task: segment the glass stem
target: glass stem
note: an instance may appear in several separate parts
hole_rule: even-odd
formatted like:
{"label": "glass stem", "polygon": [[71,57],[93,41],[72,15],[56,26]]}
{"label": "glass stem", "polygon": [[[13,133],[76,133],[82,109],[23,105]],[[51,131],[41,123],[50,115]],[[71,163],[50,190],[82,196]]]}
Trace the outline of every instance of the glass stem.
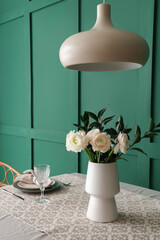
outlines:
{"label": "glass stem", "polygon": [[45,189],[43,185],[40,187],[41,193],[40,199],[43,199],[44,197],[44,191]]}

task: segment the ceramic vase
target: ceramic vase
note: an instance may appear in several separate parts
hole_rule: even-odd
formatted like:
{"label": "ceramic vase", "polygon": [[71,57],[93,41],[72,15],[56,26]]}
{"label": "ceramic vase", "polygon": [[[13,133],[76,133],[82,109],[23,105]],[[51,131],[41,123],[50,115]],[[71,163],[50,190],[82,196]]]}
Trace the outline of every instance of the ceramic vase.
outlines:
{"label": "ceramic vase", "polygon": [[87,218],[94,221],[101,222],[110,222],[115,221],[118,217],[117,207],[116,205],[115,196],[120,190],[118,176],[117,162],[101,164],[103,163],[96,163],[90,162],[89,161],[88,166],[85,190],[89,195],[90,193],[90,197],[87,214]]}

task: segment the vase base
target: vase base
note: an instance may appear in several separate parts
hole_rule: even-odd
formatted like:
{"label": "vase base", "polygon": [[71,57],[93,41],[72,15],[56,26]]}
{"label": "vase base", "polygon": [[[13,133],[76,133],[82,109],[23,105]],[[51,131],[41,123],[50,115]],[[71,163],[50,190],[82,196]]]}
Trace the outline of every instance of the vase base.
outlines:
{"label": "vase base", "polygon": [[93,221],[102,222],[111,222],[117,220],[118,218],[117,206],[116,205],[115,198],[108,198],[110,199],[95,197],[97,196],[91,196],[90,199],[88,207],[87,216],[87,218]]}

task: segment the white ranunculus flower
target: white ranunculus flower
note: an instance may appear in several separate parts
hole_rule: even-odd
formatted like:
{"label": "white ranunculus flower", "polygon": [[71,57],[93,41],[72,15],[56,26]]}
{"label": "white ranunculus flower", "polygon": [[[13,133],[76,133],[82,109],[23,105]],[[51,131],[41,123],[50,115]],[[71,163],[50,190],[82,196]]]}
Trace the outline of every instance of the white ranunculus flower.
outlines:
{"label": "white ranunculus flower", "polygon": [[111,146],[110,135],[108,135],[105,133],[100,132],[100,133],[95,135],[95,136],[90,143],[92,146],[93,151],[101,151],[103,153],[107,152],[110,148]]}
{"label": "white ranunculus flower", "polygon": [[129,147],[129,140],[127,134],[123,133],[120,132],[116,140],[117,144],[114,149],[114,153],[117,154],[117,153],[120,148],[120,151],[124,154],[126,154]]}
{"label": "white ranunculus flower", "polygon": [[81,150],[84,150],[88,145],[88,140],[87,140],[85,132],[81,131],[77,132],[73,131],[71,131],[67,134],[66,139],[66,149],[69,151],[77,152],[81,152]]}
{"label": "white ranunculus flower", "polygon": [[98,129],[94,129],[90,131],[89,131],[86,136],[89,142],[91,142],[96,135],[100,133],[100,130]]}

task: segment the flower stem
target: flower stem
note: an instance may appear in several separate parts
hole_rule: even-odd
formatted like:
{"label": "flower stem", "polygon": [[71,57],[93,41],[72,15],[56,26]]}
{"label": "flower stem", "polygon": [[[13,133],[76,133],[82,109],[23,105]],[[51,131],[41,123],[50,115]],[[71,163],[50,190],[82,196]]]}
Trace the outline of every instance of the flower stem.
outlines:
{"label": "flower stem", "polygon": [[94,162],[93,156],[90,150],[86,147],[85,150],[91,162]]}
{"label": "flower stem", "polygon": [[99,150],[99,153],[98,164],[100,161],[101,152]]}
{"label": "flower stem", "polygon": [[114,151],[114,149],[116,145],[115,145],[110,152],[105,162],[107,163],[109,160]]}
{"label": "flower stem", "polygon": [[[118,156],[117,160],[124,154],[122,153]],[[127,150],[128,151],[134,144],[131,144]]]}
{"label": "flower stem", "polygon": [[98,151],[96,151],[97,161],[97,163],[100,163],[100,157],[101,153],[100,150],[98,154]]}

